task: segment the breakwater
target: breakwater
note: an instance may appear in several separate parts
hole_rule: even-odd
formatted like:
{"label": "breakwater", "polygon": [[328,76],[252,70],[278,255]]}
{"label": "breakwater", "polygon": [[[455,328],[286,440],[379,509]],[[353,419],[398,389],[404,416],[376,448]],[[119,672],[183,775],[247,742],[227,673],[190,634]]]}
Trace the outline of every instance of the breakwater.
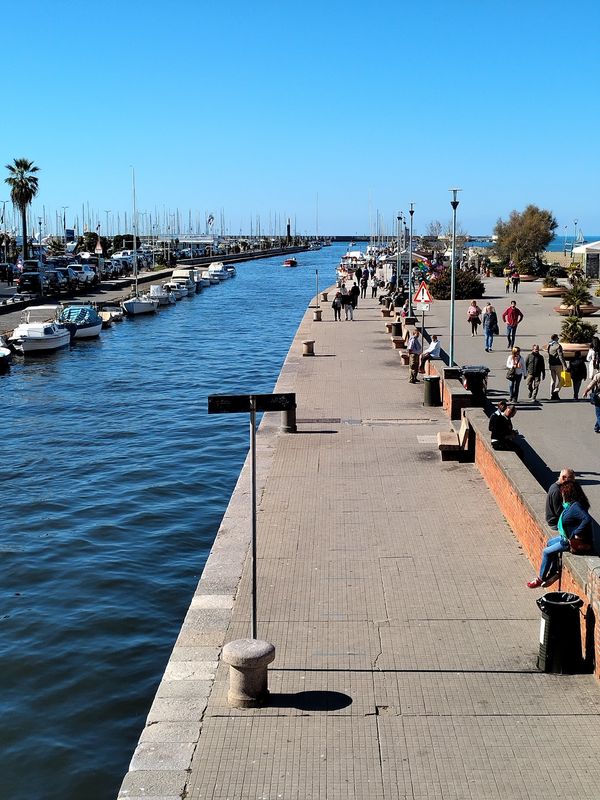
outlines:
{"label": "breakwater", "polygon": [[315,289],[315,270],[332,278],[342,247],[333,247],[301,255],[297,269],[283,269],[280,257],[242,264],[235,279],[184,300],[154,316],[130,320],[103,332],[98,341],[77,343],[70,349],[42,359],[17,360],[8,374],[0,377],[5,417],[10,423],[4,447],[5,478],[0,485],[0,501],[4,510],[2,580],[4,604],[0,658],[3,679],[0,763],[4,795],[14,800],[36,797],[52,800],[80,797],[97,800],[115,796],[248,448],[247,419],[206,416],[206,395],[217,392],[271,391],[299,322]]}

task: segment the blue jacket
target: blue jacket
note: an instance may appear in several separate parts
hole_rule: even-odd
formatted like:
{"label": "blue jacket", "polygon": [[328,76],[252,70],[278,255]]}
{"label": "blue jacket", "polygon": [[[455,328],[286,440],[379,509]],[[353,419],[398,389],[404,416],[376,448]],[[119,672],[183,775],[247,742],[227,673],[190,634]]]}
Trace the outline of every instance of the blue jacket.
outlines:
{"label": "blue jacket", "polygon": [[576,501],[563,511],[562,518],[562,525],[569,539],[576,536],[587,541],[592,541],[592,520],[590,516],[580,503]]}

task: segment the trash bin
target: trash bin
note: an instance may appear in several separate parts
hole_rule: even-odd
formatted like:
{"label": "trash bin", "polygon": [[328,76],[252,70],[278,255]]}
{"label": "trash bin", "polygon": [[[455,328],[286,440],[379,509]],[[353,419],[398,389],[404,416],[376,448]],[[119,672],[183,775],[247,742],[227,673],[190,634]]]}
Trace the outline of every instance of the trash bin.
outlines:
{"label": "trash bin", "polygon": [[424,397],[423,406],[441,406],[440,381],[440,376],[426,376],[423,378],[424,388]]}
{"label": "trash bin", "polygon": [[473,396],[479,399],[485,399],[487,392],[487,377],[489,373],[489,368],[484,365],[466,365],[460,368],[460,374],[463,381],[463,387],[472,392]]}
{"label": "trash bin", "polygon": [[391,335],[395,337],[402,337],[402,321],[396,321],[391,323]]}
{"label": "trash bin", "polygon": [[580,627],[580,615],[579,610],[583,604],[583,600],[574,594],[566,592],[550,592],[538,598],[536,602],[542,613],[540,626],[539,649],[537,664],[538,668],[548,673],[574,673],[581,672],[583,667]]}

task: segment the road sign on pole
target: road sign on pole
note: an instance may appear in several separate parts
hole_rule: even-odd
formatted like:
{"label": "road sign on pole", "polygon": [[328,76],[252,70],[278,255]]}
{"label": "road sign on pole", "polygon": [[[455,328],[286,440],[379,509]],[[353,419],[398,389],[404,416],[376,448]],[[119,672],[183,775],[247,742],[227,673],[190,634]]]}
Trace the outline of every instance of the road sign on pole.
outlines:
{"label": "road sign on pole", "polygon": [[251,467],[251,521],[252,525],[251,546],[251,638],[257,640],[257,563],[256,552],[257,530],[256,454],[256,413],[268,411],[283,411],[288,412],[296,407],[296,397],[294,393],[282,393],[278,394],[228,395],[212,395],[208,397],[208,413],[250,413],[250,445]]}
{"label": "road sign on pole", "polygon": [[429,289],[425,281],[422,281],[413,298],[413,302],[418,303],[432,303],[432,298]]}
{"label": "road sign on pole", "polygon": [[417,305],[417,309],[420,311],[425,312],[429,312],[430,308],[430,304],[428,303],[421,303],[420,301]]}

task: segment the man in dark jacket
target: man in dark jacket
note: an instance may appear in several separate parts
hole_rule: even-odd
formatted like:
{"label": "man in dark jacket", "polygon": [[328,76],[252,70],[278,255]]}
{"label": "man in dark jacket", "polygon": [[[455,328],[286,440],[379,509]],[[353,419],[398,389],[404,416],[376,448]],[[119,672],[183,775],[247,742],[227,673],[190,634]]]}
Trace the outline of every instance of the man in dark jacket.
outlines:
{"label": "man in dark jacket", "polygon": [[547,524],[553,529],[557,529],[558,520],[563,510],[563,500],[561,490],[561,485],[566,482],[572,482],[576,489],[576,497],[578,501],[586,511],[590,508],[590,503],[583,490],[576,479],[575,472],[570,468],[563,468],[560,473],[557,481],[550,486],[546,497],[545,516]]}
{"label": "man in dark jacket", "polygon": [[574,356],[570,361],[569,366],[569,370],[571,377],[573,389],[573,398],[576,402],[579,398],[579,392],[582,382],[587,376],[587,365],[585,359],[581,356],[581,352],[577,351]]}
{"label": "man in dark jacket", "polygon": [[530,399],[536,400],[539,387],[540,381],[545,379],[545,365],[544,358],[540,351],[539,345],[533,344],[531,353],[527,356],[526,365],[527,376],[526,381]]}
{"label": "man in dark jacket", "polygon": [[515,445],[514,438],[517,431],[513,429],[511,418],[515,416],[516,410],[513,406],[506,405],[505,401],[501,401],[497,410],[489,419],[489,430],[491,434],[491,439],[492,447],[496,450],[519,450]]}

